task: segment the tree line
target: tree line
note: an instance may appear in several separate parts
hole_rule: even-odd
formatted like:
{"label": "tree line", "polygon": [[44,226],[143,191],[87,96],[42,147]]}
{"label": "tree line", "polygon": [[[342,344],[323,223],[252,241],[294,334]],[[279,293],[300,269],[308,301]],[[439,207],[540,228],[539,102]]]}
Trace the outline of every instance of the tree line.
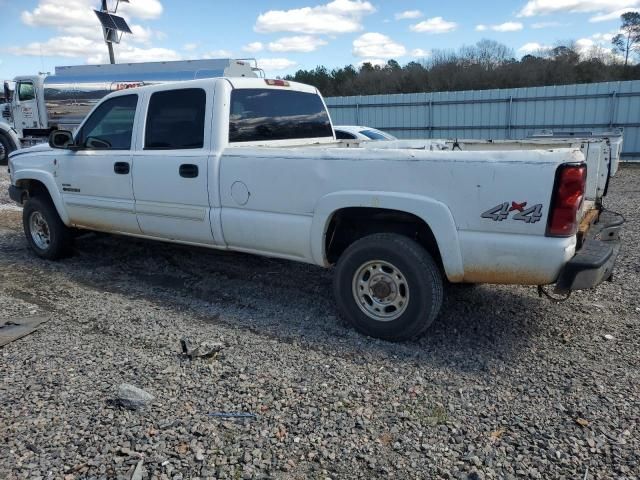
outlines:
{"label": "tree line", "polygon": [[326,96],[338,96],[449,91],[528,87],[640,79],[640,64],[633,64],[632,60],[640,52],[640,13],[629,13],[622,16],[621,34],[613,37],[613,50],[595,46],[587,50],[581,49],[573,42],[564,42],[553,48],[540,50],[516,59],[512,49],[496,41],[485,39],[472,46],[465,46],[457,50],[435,50],[429,58],[419,62],[413,61],[401,66],[396,60],[390,60],[384,65],[362,64],[359,68],[352,65],[330,70],[322,65],[310,70],[301,70],[284,78],[316,86]]}

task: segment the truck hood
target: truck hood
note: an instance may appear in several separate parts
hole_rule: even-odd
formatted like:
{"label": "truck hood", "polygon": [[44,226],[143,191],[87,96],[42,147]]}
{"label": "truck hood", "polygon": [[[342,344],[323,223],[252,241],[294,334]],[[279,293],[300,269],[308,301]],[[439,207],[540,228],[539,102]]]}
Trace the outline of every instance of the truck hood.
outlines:
{"label": "truck hood", "polygon": [[42,144],[34,145],[34,146],[17,150],[9,154],[9,158],[12,159],[18,156],[31,153],[40,153],[53,150],[46,142]]}

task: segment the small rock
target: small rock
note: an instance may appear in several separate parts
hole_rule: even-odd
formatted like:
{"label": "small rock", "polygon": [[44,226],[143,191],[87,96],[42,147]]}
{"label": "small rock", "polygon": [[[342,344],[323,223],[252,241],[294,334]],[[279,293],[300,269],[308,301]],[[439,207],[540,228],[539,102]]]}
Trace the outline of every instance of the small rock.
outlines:
{"label": "small rock", "polygon": [[133,385],[124,383],[118,387],[117,395],[115,402],[125,408],[135,410],[144,407],[154,399],[152,395],[145,391]]}
{"label": "small rock", "polygon": [[140,460],[137,464],[130,478],[130,480],[142,480],[143,476],[143,460]]}
{"label": "small rock", "polygon": [[190,338],[184,337],[180,340],[182,352],[192,359],[197,357],[204,358],[210,358],[222,350],[226,346],[222,343],[218,342],[203,342],[197,347]]}
{"label": "small rock", "polygon": [[615,339],[615,337],[613,335],[609,334],[605,334],[604,337],[605,339],[610,341]]}
{"label": "small rock", "polygon": [[585,427],[589,426],[589,421],[583,418],[578,417],[575,421],[576,421],[576,423],[583,427]]}

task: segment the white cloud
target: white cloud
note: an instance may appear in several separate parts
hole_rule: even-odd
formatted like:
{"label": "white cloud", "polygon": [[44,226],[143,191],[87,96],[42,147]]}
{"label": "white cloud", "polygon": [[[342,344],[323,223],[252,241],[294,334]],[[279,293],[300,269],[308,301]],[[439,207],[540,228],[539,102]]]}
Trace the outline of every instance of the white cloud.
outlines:
{"label": "white cloud", "polygon": [[353,42],[353,54],[358,57],[365,58],[380,58],[387,59],[404,56],[406,53],[406,48],[402,45],[394,41],[388,36],[378,33],[370,32],[372,33],[366,33],[357,38]]}
{"label": "white cloud", "polygon": [[361,21],[363,16],[374,12],[375,8],[370,2],[361,0],[335,0],[324,5],[287,10],[272,10],[259,15],[254,27],[255,31],[261,33],[288,32],[310,34],[336,34],[354,32],[362,29]]}
{"label": "white cloud", "polygon": [[229,58],[233,57],[233,53],[231,51],[223,49],[217,49],[219,50],[215,50],[209,51],[201,55],[200,57],[206,59],[210,59]]}
{"label": "white cloud", "polygon": [[498,32],[512,32],[521,30],[525,27],[522,23],[518,22],[505,22],[505,23],[493,25],[486,25],[480,24],[475,27],[475,31],[481,31],[492,30]]}
{"label": "white cloud", "polygon": [[592,38],[597,42],[601,43],[610,44],[613,38],[613,37],[619,32],[615,31],[613,32],[603,33],[599,33],[593,34],[591,38]]}
{"label": "white cloud", "polygon": [[522,23],[518,22],[506,22],[501,24],[491,26],[491,30],[498,32],[512,32],[522,30],[524,27]]}
{"label": "white cloud", "polygon": [[588,38],[582,38],[575,41],[575,47],[578,52],[584,52],[588,50],[593,47],[597,43],[593,40]]}
{"label": "white cloud", "polygon": [[[76,36],[55,36],[44,42],[32,42],[22,47],[11,47],[7,49],[10,53],[18,55],[39,56],[47,52],[55,52],[55,56],[66,57],[85,57],[88,63],[103,63],[108,62],[108,55],[106,47],[103,42]],[[173,60],[179,60],[180,56],[172,50],[163,48],[143,48],[121,44],[116,51],[116,57],[119,62],[168,61]]]}
{"label": "white cloud", "polygon": [[418,48],[411,50],[411,55],[415,57],[427,57],[431,56],[431,52],[429,51]]}
{"label": "white cloud", "polygon": [[[116,58],[119,63],[128,62],[133,63],[155,61],[171,61],[180,60],[181,56],[173,50],[164,48],[148,48],[146,49],[135,47],[126,46],[125,48],[120,48],[116,53]],[[88,63],[96,64],[99,63],[107,63],[109,60],[106,51],[106,47],[102,46],[104,53],[96,53],[88,58]]]}
{"label": "white cloud", "polygon": [[265,48],[262,42],[252,42],[242,47],[243,51],[251,53],[256,53],[261,51]]}
{"label": "white cloud", "polygon": [[546,45],[541,44],[537,42],[529,42],[520,47],[517,51],[524,55],[547,51],[552,49],[553,47]]}
{"label": "white cloud", "polygon": [[[606,33],[598,33],[594,34],[590,37],[579,38],[573,42],[573,47],[577,53],[584,57],[590,57],[594,51],[615,56],[610,44],[613,37],[617,32],[608,32]],[[517,51],[524,55],[528,54],[547,53],[555,47],[548,45],[544,45],[537,42],[530,42],[519,48]]]}
{"label": "white cloud", "polygon": [[163,6],[159,0],[135,0],[129,3],[119,2],[118,13],[127,16],[135,17],[143,19],[155,19],[161,16],[163,10]]}
{"label": "white cloud", "polygon": [[542,22],[534,23],[530,26],[534,29],[540,29],[558,27],[566,26],[567,25],[557,21],[551,21],[547,22]]}
{"label": "white cloud", "polygon": [[294,36],[281,38],[268,44],[268,49],[273,52],[295,52],[306,53],[314,51],[321,46],[328,45],[325,40],[313,36],[307,35],[305,36]]}
{"label": "white cloud", "polygon": [[[21,19],[24,24],[34,27],[48,27],[56,30],[60,33],[45,41],[29,43],[25,46],[11,46],[6,49],[15,55],[45,56],[50,55],[66,57],[84,57],[88,63],[99,63],[108,61],[107,50],[102,37],[102,33],[98,19],[93,10],[100,4],[93,0],[66,0],[62,8],[58,0],[40,0],[32,10],[22,12]],[[153,19],[158,17],[164,12],[160,0],[137,0],[131,4],[121,3],[117,12],[126,18],[133,33],[132,35],[123,34],[121,43],[115,47],[117,61],[129,62],[168,60],[176,60],[181,57],[177,52],[171,49],[150,46],[153,39],[162,39],[166,34],[135,23],[134,18]],[[135,43],[144,44],[147,48],[131,45]]]}
{"label": "white cloud", "polygon": [[446,33],[456,30],[458,26],[457,23],[444,20],[443,17],[433,17],[411,26],[410,29],[415,32],[421,32],[431,33],[435,34]]}
{"label": "white cloud", "polygon": [[284,58],[262,58],[257,60],[259,68],[261,68],[267,72],[272,71],[277,71],[289,69],[297,65],[297,63],[288,59]]}
{"label": "white cloud", "polygon": [[640,8],[628,7],[629,8],[624,8],[607,13],[600,13],[590,18],[588,22],[594,23],[613,20],[619,20],[621,16],[625,13],[630,12],[640,12]]}
{"label": "white cloud", "polygon": [[357,67],[361,67],[366,63],[368,63],[372,65],[372,66],[376,66],[383,67],[387,65],[387,60],[381,59],[377,59],[373,58],[375,59],[369,59],[363,60],[357,63]]}
{"label": "white cloud", "polygon": [[640,0],[628,0],[623,3],[619,0],[529,0],[519,13],[518,16],[525,17],[564,12],[577,13],[602,12],[609,13],[620,9],[621,4],[630,7],[640,6]]}
{"label": "white cloud", "polygon": [[187,43],[183,45],[183,50],[188,51],[193,51],[197,49],[199,45],[198,43]]}
{"label": "white cloud", "polygon": [[612,32],[600,33],[596,33],[587,38],[581,38],[575,41],[575,47],[579,54],[584,57],[590,57],[594,52],[611,55],[612,58],[616,58],[621,61],[623,61],[624,57],[614,52],[611,46],[611,40],[618,32],[614,31]]}
{"label": "white cloud", "polygon": [[423,13],[419,10],[409,10],[401,12],[395,14],[395,20],[414,19],[419,18],[423,16]]}

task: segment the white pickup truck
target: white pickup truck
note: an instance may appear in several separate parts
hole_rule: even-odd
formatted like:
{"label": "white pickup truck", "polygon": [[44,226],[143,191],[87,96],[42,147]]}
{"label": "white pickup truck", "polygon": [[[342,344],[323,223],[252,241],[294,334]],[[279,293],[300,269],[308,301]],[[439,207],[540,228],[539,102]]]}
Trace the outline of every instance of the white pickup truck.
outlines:
{"label": "white pickup truck", "polygon": [[37,256],[55,260],[70,253],[74,229],[85,229],[284,258],[334,268],[334,290],[339,312],[363,333],[392,341],[418,336],[434,321],[442,305],[444,283],[496,283],[544,286],[555,283],[558,294],[590,288],[610,278],[618,250],[621,219],[584,200],[588,172],[584,154],[574,146],[502,151],[433,151],[408,148],[348,148],[336,139],[324,101],[316,88],[287,81],[244,78],[218,78],[136,88],[110,94],[95,107],[74,134],[60,130],[51,134],[50,143],[11,153],[9,163],[11,180],[10,197],[22,205],[26,239]]}

